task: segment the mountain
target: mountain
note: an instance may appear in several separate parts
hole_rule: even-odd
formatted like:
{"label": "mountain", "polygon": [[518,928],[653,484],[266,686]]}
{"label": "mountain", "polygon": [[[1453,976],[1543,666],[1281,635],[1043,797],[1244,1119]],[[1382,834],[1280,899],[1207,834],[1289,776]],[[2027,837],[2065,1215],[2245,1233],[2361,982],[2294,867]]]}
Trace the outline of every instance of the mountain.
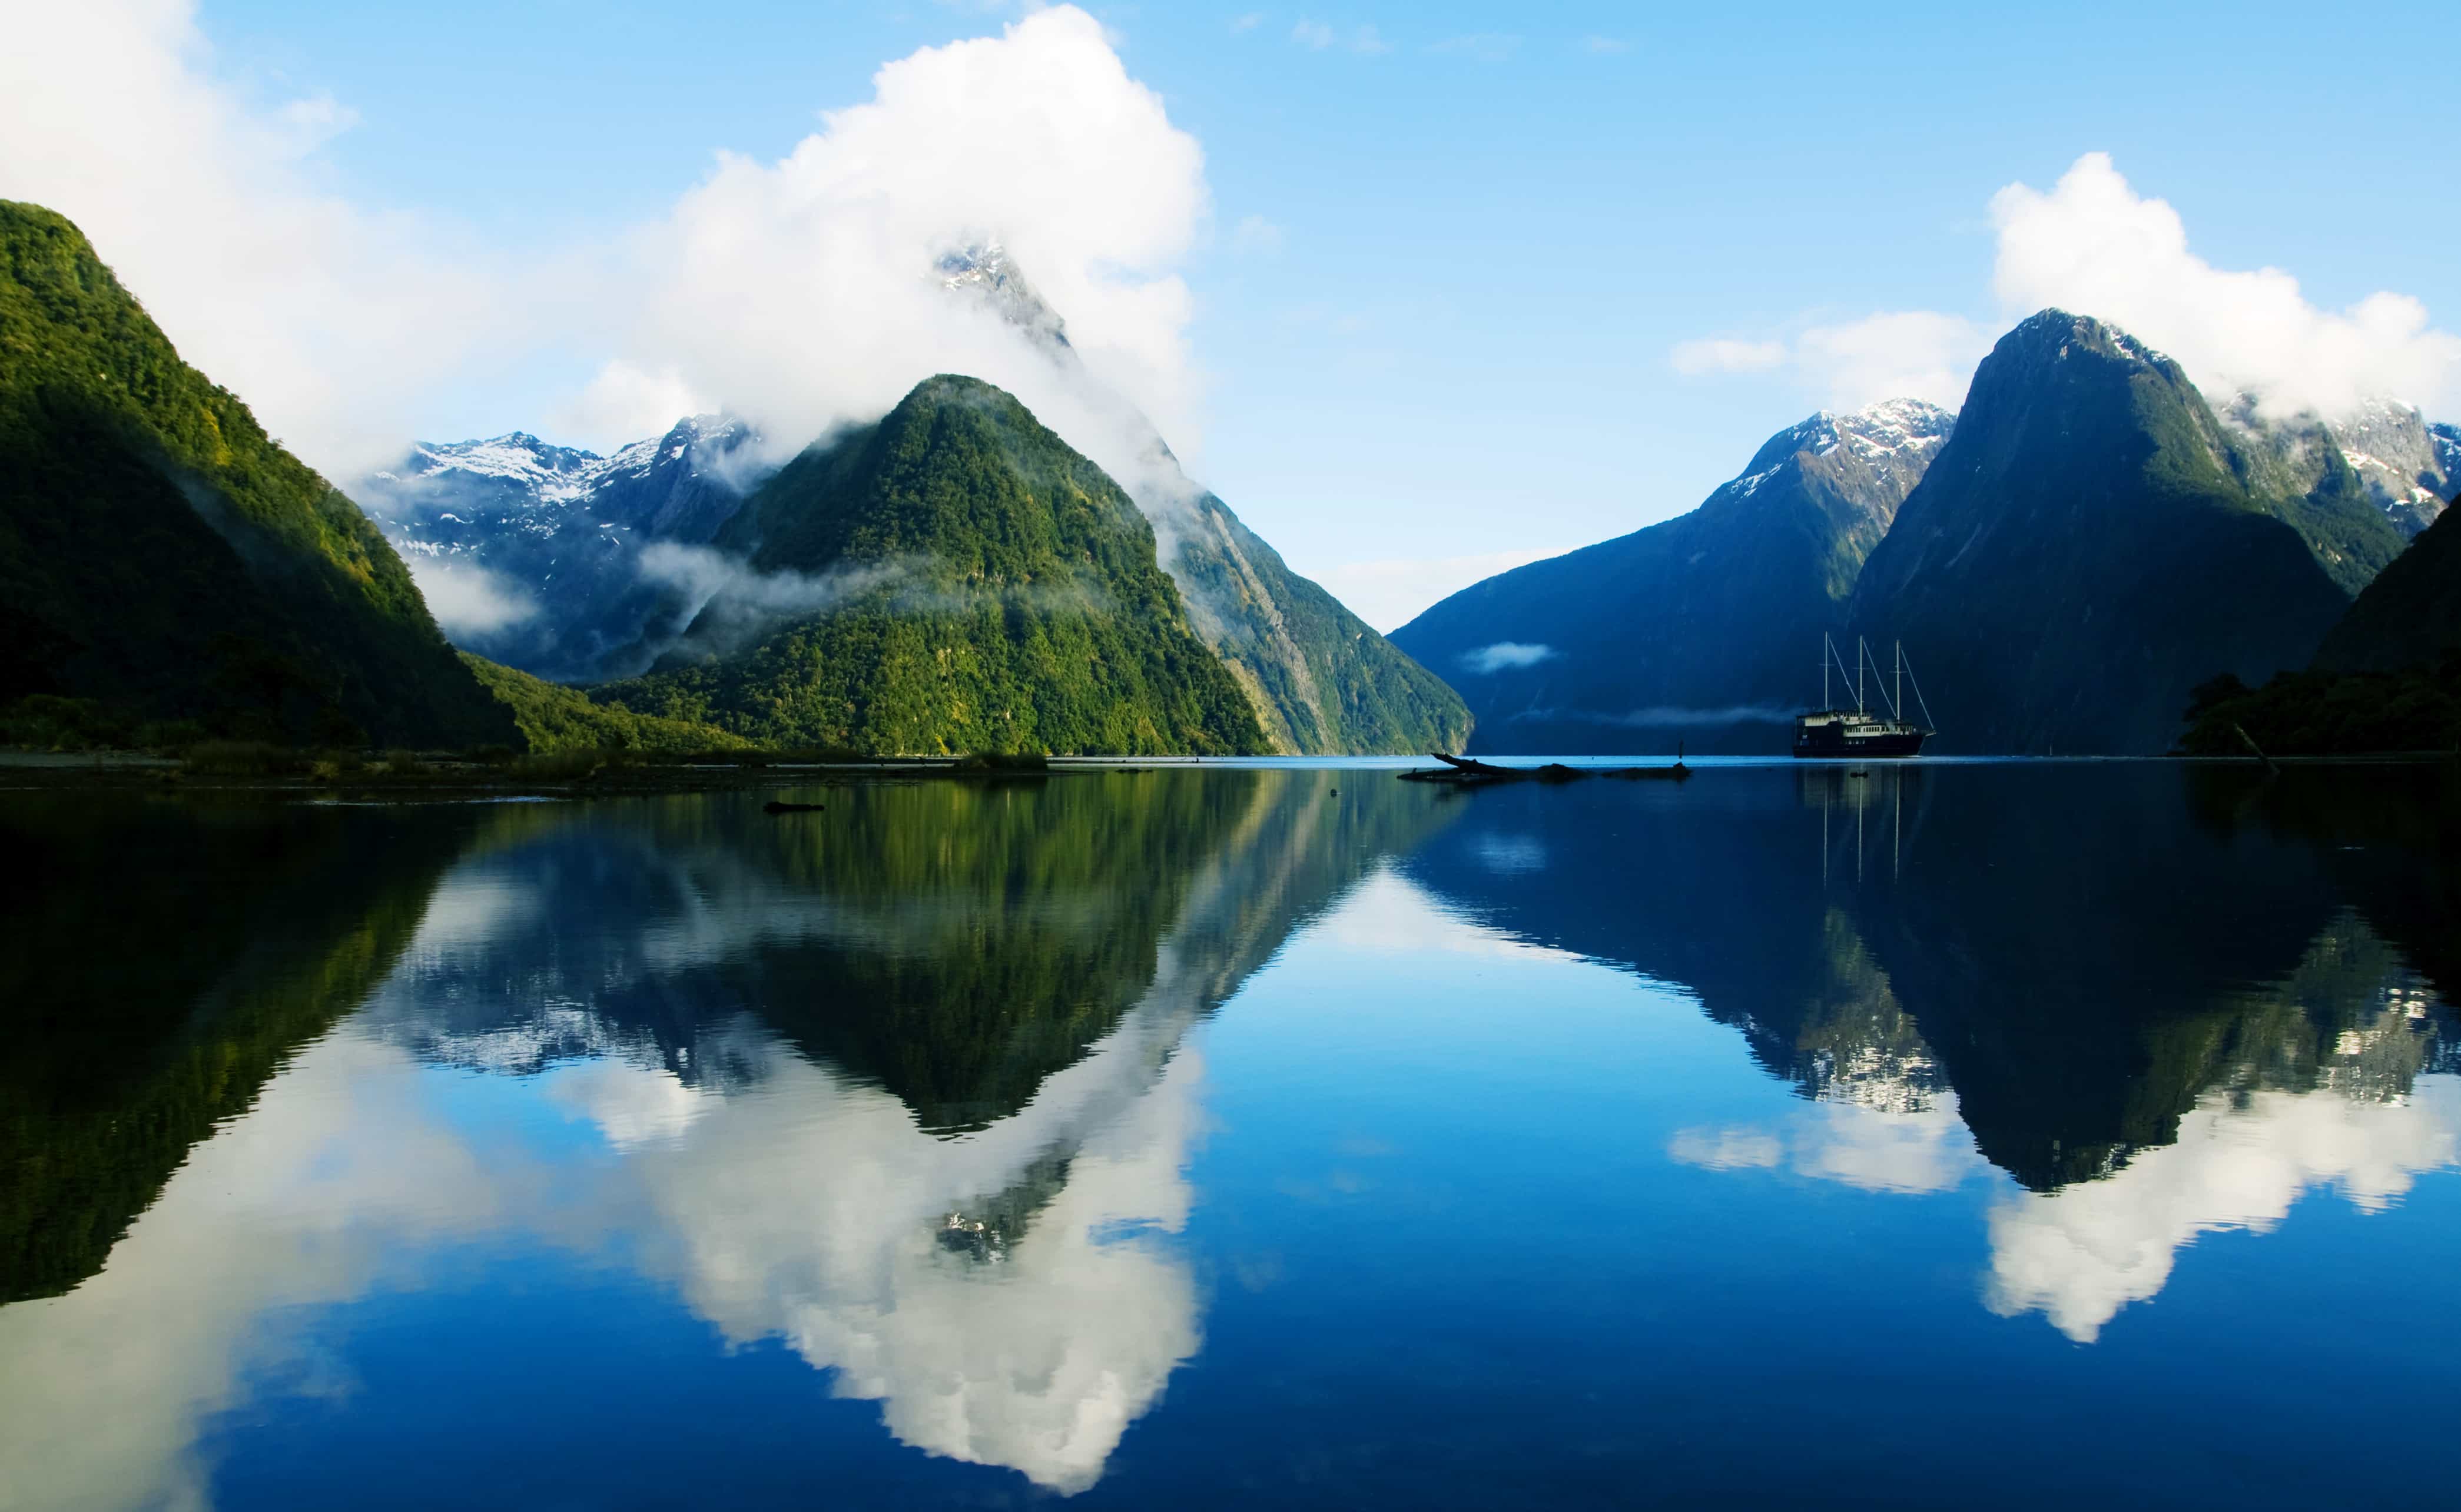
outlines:
{"label": "mountain", "polygon": [[2365,587],[2330,629],[2306,671],[2281,672],[2257,687],[2220,675],[2194,689],[2180,748],[2194,755],[2245,756],[2249,742],[2272,756],[2339,756],[2452,751],[2461,746],[2461,512],[2447,509]]}
{"label": "mountain", "polygon": [[1902,640],[1942,727],[1936,749],[1963,752],[2159,752],[2172,745],[2191,689],[2222,671],[2252,681],[2305,662],[2357,592],[2402,550],[2404,538],[2322,428],[2302,450],[2223,423],[2174,362],[2101,321],[2046,309],[2009,331],[1979,368],[1955,430],[1865,564],[1848,611],[1852,628],[1878,643]]}
{"label": "mountain", "polygon": [[1463,749],[1470,737],[1470,713],[1453,689],[1352,613],[1320,586],[1296,573],[1217,496],[1193,482],[1147,417],[1091,376],[1066,335],[1065,323],[1036,292],[1002,248],[994,242],[949,253],[937,265],[945,288],[978,301],[1019,333],[1097,407],[1110,412],[1139,455],[1137,474],[1124,479],[1140,504],[1162,524],[1162,564],[1177,585],[1198,633],[1231,669],[1275,750],[1296,754],[1382,754]]}
{"label": "mountain", "polygon": [[2316,666],[2326,671],[2390,671],[2426,665],[2461,647],[2461,526],[2449,510],[2364,589],[2324,640],[2316,657]]}
{"label": "mountain", "polygon": [[433,745],[511,743],[513,719],[455,657],[398,557],[353,501],[270,439],[241,400],[188,366],[68,220],[33,205],[0,202],[0,704],[34,693],[91,699],[144,718],[189,721],[222,733],[272,738]]}
{"label": "mountain", "polygon": [[1179,593],[1156,561],[1154,531],[1120,485],[1038,423],[1012,395],[975,379],[942,374],[921,383],[879,422],[843,432],[799,456],[752,495],[718,532],[714,544],[745,563],[745,573],[708,604],[657,671],[594,692],[640,713],[700,720],[759,740],[911,754],[989,750],[1141,754],[1263,752],[1268,742],[1236,681],[1195,634]]}
{"label": "mountain", "polygon": [[594,702],[579,689],[546,681],[464,651],[461,659],[479,680],[513,713],[525,747],[532,753],[617,750],[684,754],[739,748],[751,743],[710,725],[634,713],[617,704]]}
{"label": "mountain", "polygon": [[639,673],[687,623],[699,605],[689,582],[659,574],[653,544],[704,545],[769,470],[758,461],[757,435],[740,419],[707,415],[681,420],[661,437],[632,443],[609,456],[547,444],[525,433],[450,444],[418,443],[395,466],[359,480],[355,493],[396,548],[411,561],[457,644],[501,664],[554,680],[589,681]]}
{"label": "mountain", "polygon": [[2327,420],[2311,414],[2286,419],[2262,416],[2254,396],[2241,392],[2215,405],[2215,416],[2239,433],[2239,439],[2281,469],[2281,480],[2303,491],[2322,480],[2328,455],[2337,451],[2370,497],[2405,538],[2414,538],[2441,514],[2461,482],[2461,444],[2445,441],[2412,406],[2387,399],[2365,399],[2348,414]]}
{"label": "mountain", "polygon": [[2329,422],[2330,434],[2364,484],[2407,538],[2415,538],[2437,520],[2461,485],[2461,433],[2448,426],[2429,426],[2415,408],[2394,400],[2368,400],[2351,415]]}
{"label": "mountain", "polygon": [[1957,417],[1919,400],[1893,400],[1851,415],[1820,414],[1769,438],[1744,470],[1690,513],[1594,546],[1507,572],[1451,595],[1393,634],[1396,645],[1452,678],[1478,718],[1477,750],[1498,752],[1667,750],[1682,738],[1694,749],[1767,752],[1785,749],[1784,722],[1812,696],[1822,632],[1840,627],[1863,565],[1941,449]]}

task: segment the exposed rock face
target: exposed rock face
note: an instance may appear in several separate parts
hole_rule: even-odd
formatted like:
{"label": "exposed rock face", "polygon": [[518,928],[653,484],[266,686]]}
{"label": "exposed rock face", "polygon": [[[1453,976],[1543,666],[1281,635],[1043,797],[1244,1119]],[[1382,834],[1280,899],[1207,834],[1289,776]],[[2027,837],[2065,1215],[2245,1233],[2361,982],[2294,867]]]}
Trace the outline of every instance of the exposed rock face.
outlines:
{"label": "exposed rock face", "polygon": [[2261,417],[2252,396],[2241,393],[2216,405],[2215,415],[2243,435],[2250,449],[2270,454],[2307,488],[2321,481],[2325,449],[2336,448],[2371,498],[2407,539],[2415,537],[2440,515],[2461,484],[2461,443],[2438,436],[2415,408],[2394,400],[2371,398],[2348,415],[2326,421],[2310,415],[2286,421]]}
{"label": "exposed rock face", "polygon": [[1659,751],[1683,739],[1692,750],[1782,751],[1786,722],[1817,687],[1820,634],[1840,627],[1864,564],[1948,438],[1957,417],[1924,402],[1899,398],[1850,415],[1819,414],[1769,438],[1744,470],[1690,513],[1607,543],[1505,573],[1452,595],[1395,633],[1395,642],[1463,689],[1479,722],[1477,749],[1497,752]]}

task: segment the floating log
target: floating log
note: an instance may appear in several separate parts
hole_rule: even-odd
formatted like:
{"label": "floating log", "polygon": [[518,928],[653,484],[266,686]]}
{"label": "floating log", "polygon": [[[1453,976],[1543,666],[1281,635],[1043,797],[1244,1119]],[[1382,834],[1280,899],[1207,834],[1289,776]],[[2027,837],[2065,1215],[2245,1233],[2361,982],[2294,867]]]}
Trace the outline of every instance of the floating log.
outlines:
{"label": "floating log", "polygon": [[817,803],[789,802],[779,800],[770,800],[763,805],[764,812],[773,815],[802,812],[816,812],[824,810],[824,805]]}
{"label": "floating log", "polygon": [[1415,770],[1399,774],[1400,779],[1470,786],[1527,781],[1558,783],[1596,777],[1633,780],[1637,779],[1686,780],[1692,774],[1680,757],[1673,765],[1664,767],[1578,768],[1552,762],[1535,767],[1503,766],[1442,753],[1429,753],[1433,758],[1444,764],[1444,770]]}

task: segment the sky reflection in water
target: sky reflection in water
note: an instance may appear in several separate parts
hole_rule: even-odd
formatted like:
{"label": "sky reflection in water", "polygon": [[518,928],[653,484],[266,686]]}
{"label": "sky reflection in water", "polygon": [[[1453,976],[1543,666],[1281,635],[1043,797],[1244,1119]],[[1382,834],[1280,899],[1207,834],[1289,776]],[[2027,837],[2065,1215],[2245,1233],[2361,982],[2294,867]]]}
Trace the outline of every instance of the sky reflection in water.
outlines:
{"label": "sky reflection in water", "polygon": [[1693,782],[1440,794],[1364,770],[1188,772],[830,791],[825,814],[772,819],[739,799],[340,812],[14,800],[0,814],[46,884],[9,900],[29,929],[8,968],[23,1024],[0,1370],[0,1503],[30,1506],[809,1500],[1346,1502],[1364,1483],[1412,1502],[1812,1497],[1834,1477],[1899,1505],[2154,1495],[2237,1506],[2422,1489],[2417,1457],[2319,1460],[2295,1442],[2365,1428],[2365,1403],[2452,1385],[2456,1326],[2365,1277],[2439,1275],[2460,1215],[2461,1059],[2441,989],[2456,962],[2451,790],[2431,771],[2343,781],[2158,766],[1712,771]]}

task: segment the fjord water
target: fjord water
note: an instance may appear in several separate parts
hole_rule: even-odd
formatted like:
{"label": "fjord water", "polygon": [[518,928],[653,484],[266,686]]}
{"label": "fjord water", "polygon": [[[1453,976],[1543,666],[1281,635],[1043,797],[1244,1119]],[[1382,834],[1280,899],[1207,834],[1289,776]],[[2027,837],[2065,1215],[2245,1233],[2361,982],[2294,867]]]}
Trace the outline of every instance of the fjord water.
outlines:
{"label": "fjord water", "polygon": [[769,817],[756,796],[382,807],[0,795],[10,854],[0,1119],[0,1502],[12,1506],[1236,1504],[1756,1503],[2316,1505],[2430,1499],[2450,1469],[2398,1424],[2461,1383],[2461,1317],[2442,1294],[2461,1236],[2461,1054],[2448,997],[2461,978],[2461,799],[2444,770],[1928,763],[1899,768],[1711,766],[1691,780],[1440,791],[1366,767],[1127,773],[812,789],[824,812]]}

